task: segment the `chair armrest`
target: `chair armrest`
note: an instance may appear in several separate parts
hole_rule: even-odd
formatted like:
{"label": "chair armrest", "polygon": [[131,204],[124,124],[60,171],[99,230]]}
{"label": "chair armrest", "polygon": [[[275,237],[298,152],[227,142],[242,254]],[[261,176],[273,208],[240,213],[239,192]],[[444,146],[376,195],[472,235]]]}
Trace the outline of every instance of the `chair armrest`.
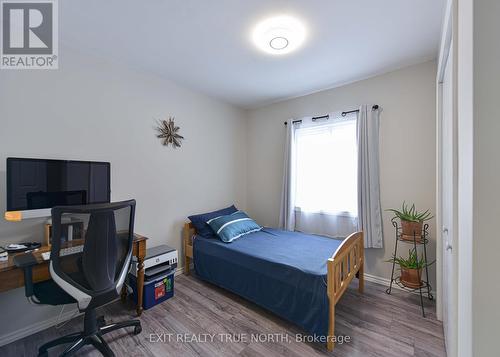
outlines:
{"label": "chair armrest", "polygon": [[13,261],[16,266],[17,267],[21,268],[30,267],[37,264],[37,261],[33,254],[29,253],[25,253],[23,254],[19,254],[15,256],[14,255]]}
{"label": "chair armrest", "polygon": [[14,264],[19,268],[23,269],[24,276],[25,292],[26,297],[30,298],[34,294],[33,290],[32,267],[37,264],[36,258],[30,253],[20,254],[16,255],[13,259]]}

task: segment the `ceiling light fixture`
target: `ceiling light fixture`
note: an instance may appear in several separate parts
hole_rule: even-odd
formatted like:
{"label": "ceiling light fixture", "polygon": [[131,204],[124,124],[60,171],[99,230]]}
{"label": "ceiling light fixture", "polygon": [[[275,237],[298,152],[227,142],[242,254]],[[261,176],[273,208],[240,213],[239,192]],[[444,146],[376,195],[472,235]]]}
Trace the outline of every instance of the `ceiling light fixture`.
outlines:
{"label": "ceiling light fixture", "polygon": [[272,39],[271,40],[269,44],[272,48],[276,50],[280,50],[285,49],[288,45],[289,43],[287,39],[283,37],[276,37]]}
{"label": "ceiling light fixture", "polygon": [[290,53],[301,46],[305,39],[306,35],[306,31],[304,26],[301,22],[294,18],[289,16],[277,16],[265,20],[257,24],[253,32],[253,40],[256,46],[263,51],[272,54],[278,55]]}

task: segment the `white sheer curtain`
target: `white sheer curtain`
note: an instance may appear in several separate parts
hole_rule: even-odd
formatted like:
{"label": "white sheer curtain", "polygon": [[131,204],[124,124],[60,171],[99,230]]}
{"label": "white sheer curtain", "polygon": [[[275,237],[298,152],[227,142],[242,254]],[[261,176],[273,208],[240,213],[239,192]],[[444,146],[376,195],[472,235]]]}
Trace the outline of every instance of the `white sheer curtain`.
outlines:
{"label": "white sheer curtain", "polygon": [[280,219],[280,225],[283,229],[294,230],[336,237],[344,237],[358,229],[357,174],[356,116],[353,114],[342,117],[339,113],[330,115],[328,120],[320,120],[314,121],[311,117],[302,118],[300,123],[293,124],[290,120],[287,129],[287,142],[285,158],[285,172],[283,184],[283,192]]}
{"label": "white sheer curtain", "polygon": [[289,120],[287,126],[280,220],[280,228],[288,230],[293,230],[335,237],[344,237],[357,230],[364,230],[365,248],[379,248],[383,247],[379,178],[379,110],[372,110],[372,106],[362,105],[358,114],[353,113],[343,116],[339,113],[330,114],[329,119],[313,120],[310,116],[297,120]]}

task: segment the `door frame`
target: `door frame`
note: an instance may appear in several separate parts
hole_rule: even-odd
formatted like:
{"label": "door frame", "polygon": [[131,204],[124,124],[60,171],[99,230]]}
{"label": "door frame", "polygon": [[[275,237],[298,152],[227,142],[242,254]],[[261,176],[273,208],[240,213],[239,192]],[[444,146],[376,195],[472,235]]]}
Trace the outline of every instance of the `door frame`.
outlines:
{"label": "door frame", "polygon": [[457,4],[457,48],[456,52],[457,64],[457,114],[458,136],[458,230],[459,243],[458,252],[458,271],[457,328],[458,335],[457,350],[459,357],[473,357],[473,327],[472,312],[473,290],[473,227],[474,223],[473,200],[473,189],[474,125],[474,69],[473,64],[474,46],[473,42],[474,0],[455,0]]}
{"label": "door frame", "polygon": [[[453,349],[457,356],[472,357],[472,315],[473,221],[473,51],[473,0],[448,0],[446,6],[444,17],[438,63],[436,82],[436,96],[437,100],[436,113],[436,189],[436,253],[437,281],[436,312],[439,320],[443,320],[443,308],[442,293],[443,273],[442,268],[443,256],[441,198],[441,174],[442,164],[441,160],[442,110],[443,93],[442,86],[448,56],[453,56],[453,89],[454,103],[453,108],[457,130],[456,136],[457,146],[454,159],[457,169],[457,188],[454,212],[455,252],[457,283],[456,312],[457,324],[455,345]],[[453,43],[453,53],[449,52]]]}
{"label": "door frame", "polygon": [[439,52],[437,73],[436,82],[436,95],[437,99],[436,112],[436,205],[436,276],[436,296],[436,312],[438,320],[443,321],[442,296],[443,289],[442,284],[443,280],[442,261],[442,220],[441,205],[442,177],[441,173],[442,167],[442,157],[441,142],[443,114],[442,110],[443,104],[443,84],[446,66],[448,60],[448,56],[454,54],[450,54],[450,49],[452,44],[453,24],[453,16],[452,12],[454,0],[448,0],[446,6],[445,14],[443,23],[441,43]]}
{"label": "door frame", "polygon": [[[438,271],[437,310],[438,317],[448,329],[444,329],[447,353],[449,357],[456,357],[458,336],[456,323],[458,311],[457,293],[458,289],[458,269],[457,256],[458,238],[457,215],[458,207],[457,200],[458,194],[457,165],[458,161],[457,128],[457,91],[456,20],[456,0],[447,1],[446,14],[443,26],[443,30],[437,75],[437,155],[436,159],[437,163],[436,218],[437,229],[436,246],[437,267]],[[443,137],[451,134],[452,150],[450,158],[452,167],[451,178],[452,182],[451,195],[451,210],[448,214],[451,219],[451,222],[445,222],[442,210],[443,206],[442,193],[444,189],[443,184]],[[451,106],[451,116],[448,112],[452,133],[443,133],[444,109],[444,98],[450,94],[444,92],[444,80],[448,70],[451,76],[450,80],[452,101]],[[446,278],[447,285],[444,280],[444,272],[445,254],[447,257],[446,261],[451,260],[447,264],[454,273]],[[452,247],[451,255],[445,249],[445,236]],[[447,319],[445,319],[443,305],[450,302],[453,306],[447,306]],[[451,290],[446,290],[447,301],[443,301],[446,284]],[[445,223],[450,233],[443,234]]]}

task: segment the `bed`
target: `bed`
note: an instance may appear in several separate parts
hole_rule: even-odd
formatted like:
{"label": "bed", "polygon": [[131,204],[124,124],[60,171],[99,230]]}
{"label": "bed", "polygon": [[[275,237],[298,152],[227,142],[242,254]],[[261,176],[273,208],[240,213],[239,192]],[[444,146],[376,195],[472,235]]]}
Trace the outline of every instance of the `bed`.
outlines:
{"label": "bed", "polygon": [[335,306],[355,276],[359,279],[359,291],[363,293],[364,285],[363,273],[364,261],[363,232],[357,232],[342,240],[313,235],[267,228],[247,235],[230,243],[225,243],[217,239],[198,236],[191,223],[186,223],[184,229],[185,273],[190,274],[190,263],[193,262],[197,276],[204,280],[237,294],[295,324],[311,334],[325,337],[327,350],[332,351],[334,347]]}

